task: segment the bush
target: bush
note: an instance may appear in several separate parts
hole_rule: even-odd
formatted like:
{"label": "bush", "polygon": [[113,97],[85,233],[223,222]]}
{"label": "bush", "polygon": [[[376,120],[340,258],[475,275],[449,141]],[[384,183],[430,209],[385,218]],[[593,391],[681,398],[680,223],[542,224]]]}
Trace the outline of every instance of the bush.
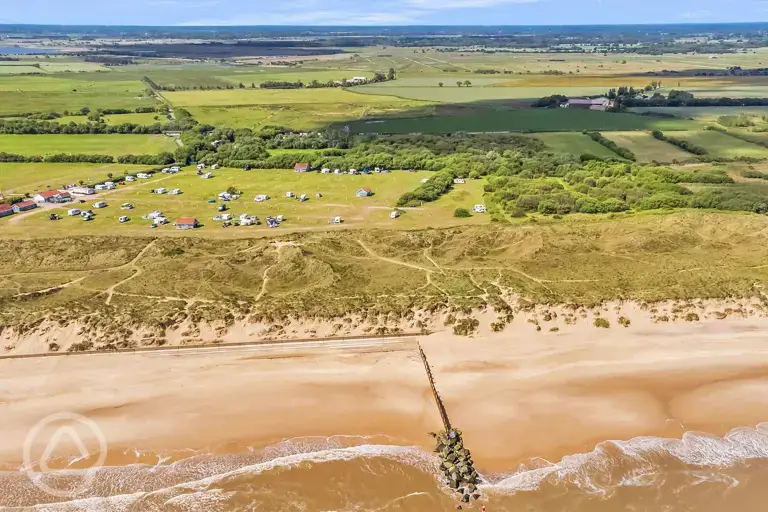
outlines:
{"label": "bush", "polygon": [[467,209],[463,208],[457,208],[454,212],[453,216],[456,218],[468,218],[472,216],[470,212]]}
{"label": "bush", "polygon": [[595,327],[602,328],[606,328],[606,329],[610,327],[610,323],[607,319],[600,317],[599,317],[594,320],[593,324]]}
{"label": "bush", "polygon": [[694,313],[688,313],[689,314],[686,314],[685,319],[688,323],[689,322],[699,321],[699,317],[698,314]]}
{"label": "bush", "polygon": [[604,137],[600,132],[585,132],[591,139],[607,148],[626,160],[636,161],[636,157],[633,152],[626,148],[620,147],[613,141]]}
{"label": "bush", "polygon": [[468,336],[474,333],[477,329],[479,325],[479,320],[472,318],[465,318],[458,321],[453,327],[453,334],[463,336]]}
{"label": "bush", "polygon": [[629,327],[631,323],[629,319],[626,317],[622,316],[618,319],[618,323],[624,327]]}

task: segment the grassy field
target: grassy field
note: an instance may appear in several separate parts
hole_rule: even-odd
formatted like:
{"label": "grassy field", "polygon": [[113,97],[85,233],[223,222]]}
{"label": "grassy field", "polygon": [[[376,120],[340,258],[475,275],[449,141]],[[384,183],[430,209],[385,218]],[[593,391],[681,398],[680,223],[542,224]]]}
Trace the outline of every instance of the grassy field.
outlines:
{"label": "grassy field", "polygon": [[[269,230],[266,226],[234,228],[227,231],[221,229],[219,223],[211,220],[217,214],[216,205],[208,203],[208,199],[216,199],[218,194],[232,185],[242,191],[244,196],[229,204],[235,217],[245,213],[259,216],[262,222],[267,215],[276,216],[282,213],[286,218],[285,229],[327,228],[329,220],[336,216],[342,216],[345,226],[398,228],[403,219],[406,226],[447,225],[484,220],[485,216],[467,220],[451,218],[456,203],[470,208],[482,198],[482,182],[474,182],[466,188],[473,193],[439,201],[418,212],[411,212],[396,220],[389,219],[389,214],[400,195],[417,187],[422,179],[433,175],[427,172],[410,173],[403,171],[363,176],[340,176],[315,173],[296,173],[291,170],[261,170],[248,172],[232,169],[223,169],[215,172],[215,178],[202,180],[189,169],[178,175],[158,175],[152,179],[125,186],[102,195],[110,207],[98,211],[96,219],[87,223],[75,218],[66,218],[56,223],[50,223],[45,215],[35,214],[4,225],[12,232],[46,233],[63,229],[72,234],[97,234],[105,231],[132,235],[176,231],[171,225],[153,231],[150,221],[141,220],[141,216],[154,210],[161,210],[172,220],[182,216],[196,217],[205,227],[194,232],[208,236],[227,235],[235,230],[243,236]],[[151,194],[150,190],[160,186],[169,189],[180,188],[184,193],[177,196]],[[369,186],[375,194],[367,198],[357,198],[354,193],[362,186]],[[284,197],[289,190],[297,195],[306,194],[310,199],[304,203]],[[258,194],[268,194],[271,200],[256,204],[253,199]],[[133,220],[129,223],[121,225],[117,223],[117,217],[129,214]],[[136,209],[129,212],[122,211],[119,206],[125,202],[131,202]],[[314,197],[319,191],[321,198]],[[93,172],[103,173],[104,169]]]}
{"label": "grassy field", "polygon": [[119,134],[97,135],[0,135],[0,152],[14,153],[28,156],[60,153],[79,154],[106,154],[110,155],[143,154],[154,154],[165,151],[173,152],[177,147],[173,139],[164,135],[129,135]]}
{"label": "grassy field", "polygon": [[768,107],[640,107],[630,109],[630,111],[639,113],[648,112],[652,112],[672,115],[683,118],[690,118],[703,121],[716,122],[718,117],[726,115],[738,115],[743,114],[753,116],[759,116],[768,115]]}
{"label": "grassy field", "polygon": [[[102,117],[107,124],[113,125],[129,123],[144,125],[151,125],[158,122],[163,123],[168,121],[167,116],[155,113],[129,113],[131,114],[108,115]],[[89,122],[86,116],[64,116],[53,121],[63,124],[67,124],[71,122],[79,124]]]}
{"label": "grassy field", "polygon": [[675,133],[674,137],[683,139],[691,142],[696,145],[704,148],[713,156],[730,158],[739,157],[768,158],[768,148],[747,142],[716,131],[688,131]]}
{"label": "grassy field", "polygon": [[365,120],[349,123],[352,131],[356,133],[412,133],[416,132],[429,133],[508,131],[550,132],[592,130],[608,131],[647,130],[655,129],[666,130],[682,130],[696,128],[695,123],[679,119],[664,119],[626,114],[613,114],[604,112],[566,109],[532,109],[500,110],[488,108],[475,108],[462,115],[437,115],[424,117]]}
{"label": "grassy field", "polygon": [[555,152],[570,154],[577,156],[586,153],[602,158],[619,158],[619,156],[604,146],[594,141],[588,136],[578,132],[562,132],[558,133],[540,133],[534,137],[541,140]]}
{"label": "grassy field", "polygon": [[122,176],[129,173],[150,168],[146,166],[122,165],[117,164],[61,163],[0,163],[0,192],[6,195],[31,193],[72,183],[77,183],[82,180],[89,183],[98,181],[107,180],[110,173],[114,176]]}
{"label": "grassy field", "polygon": [[[145,86],[140,80],[115,80],[120,76],[109,73],[86,73],[70,74],[65,74],[30,76],[0,76],[0,115],[20,114],[34,112],[58,112],[78,110],[84,106],[89,106],[93,111],[97,108],[132,108],[157,105],[153,98],[144,96]],[[102,75],[109,75],[109,79]]]}
{"label": "grassy field", "polygon": [[[402,79],[391,83],[364,85],[352,88],[356,92],[374,95],[389,95],[409,99],[447,103],[462,103],[497,100],[524,100],[529,103],[538,98],[555,94],[563,94],[567,96],[573,96],[598,95],[606,92],[606,88],[601,86],[583,87],[566,87],[560,86],[538,87],[497,87],[492,85],[502,81],[492,81],[488,79],[467,78],[474,84],[470,87],[458,87],[456,77],[445,78],[444,87],[438,86],[439,79],[435,79],[432,86],[418,86],[402,85],[401,81],[406,83],[410,80],[416,80],[420,82],[424,79]],[[475,85],[475,81],[488,81],[489,85],[483,86]],[[448,82],[449,78],[456,78]]]}
{"label": "grassy field", "polygon": [[300,103],[309,104],[341,104],[345,103],[362,104],[393,103],[393,99],[385,96],[365,95],[338,88],[279,90],[246,89],[203,91],[188,91],[162,92],[163,96],[173,105],[185,107],[208,106],[268,105],[287,105]]}
{"label": "grassy field", "polygon": [[676,161],[682,161],[690,159],[692,155],[680,149],[673,145],[656,139],[648,133],[642,132],[607,132],[603,135],[617,144],[618,146],[626,148],[633,152],[637,158],[637,162],[649,162],[653,161],[665,163]]}

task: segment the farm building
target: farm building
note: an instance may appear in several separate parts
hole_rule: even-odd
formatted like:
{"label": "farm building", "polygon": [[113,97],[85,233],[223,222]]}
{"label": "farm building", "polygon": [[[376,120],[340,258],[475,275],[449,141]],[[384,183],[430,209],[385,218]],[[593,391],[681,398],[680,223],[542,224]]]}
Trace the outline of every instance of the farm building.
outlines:
{"label": "farm building", "polygon": [[590,110],[598,110],[603,111],[616,105],[615,102],[603,97],[591,99],[577,98],[569,99],[568,102],[563,105],[563,108],[570,108]]}
{"label": "farm building", "polygon": [[70,193],[76,195],[91,195],[95,193],[95,188],[86,186],[80,186],[78,187],[74,187],[68,190]]}
{"label": "farm building", "polygon": [[294,171],[297,172],[307,172],[311,171],[311,167],[310,164],[306,163],[296,163],[294,167]]}
{"label": "farm building", "polygon": [[356,196],[359,197],[367,197],[371,195],[372,195],[372,190],[368,187],[362,187],[356,192]]}
{"label": "farm building", "polygon": [[36,203],[60,203],[72,201],[72,197],[69,192],[63,192],[56,190],[48,190],[43,192],[36,194],[33,198]]}
{"label": "farm building", "polygon": [[15,213],[15,208],[10,205],[3,203],[4,204],[0,204],[0,217],[3,217],[11,215]]}
{"label": "farm building", "polygon": [[198,227],[198,222],[195,218],[187,217],[181,217],[176,221],[175,226],[179,229],[193,229]]}
{"label": "farm building", "polygon": [[25,211],[31,210],[37,208],[37,204],[32,200],[28,200],[13,205],[13,212],[18,213]]}

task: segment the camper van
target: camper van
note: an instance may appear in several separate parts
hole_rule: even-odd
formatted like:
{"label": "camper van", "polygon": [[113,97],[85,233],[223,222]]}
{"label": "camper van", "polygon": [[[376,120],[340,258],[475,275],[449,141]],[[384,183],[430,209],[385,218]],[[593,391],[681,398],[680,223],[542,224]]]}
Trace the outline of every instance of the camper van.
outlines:
{"label": "camper van", "polygon": [[154,190],[154,193],[159,194],[164,194],[168,191],[167,190],[166,188],[159,188]]}
{"label": "camper van", "polygon": [[79,216],[81,213],[82,212],[78,209],[71,209],[69,210],[68,211],[68,216]]}
{"label": "camper van", "polygon": [[181,194],[181,190],[177,188],[175,189],[173,189],[168,192],[170,196],[171,195],[177,195]]}
{"label": "camper van", "polygon": [[98,208],[96,209],[105,208],[107,205],[107,203],[103,201],[99,201],[93,205],[93,208]]}
{"label": "camper van", "polygon": [[395,219],[399,217],[400,216],[400,212],[396,210],[393,210],[390,214],[390,219]]}
{"label": "camper van", "polygon": [[287,198],[291,198],[295,197],[294,193],[289,191],[288,193],[287,191],[285,197]]}
{"label": "camper van", "polygon": [[302,202],[309,200],[306,194],[302,194],[299,198],[299,201]]}
{"label": "camper van", "polygon": [[343,221],[342,217],[338,216],[337,216],[332,219],[331,223],[336,224],[341,224]]}
{"label": "camper van", "polygon": [[135,207],[130,203],[123,203],[121,206],[122,209],[127,210],[133,209]]}
{"label": "camper van", "polygon": [[128,182],[133,182],[137,179],[132,175],[129,175],[125,177],[125,181]]}
{"label": "camper van", "polygon": [[153,218],[153,226],[158,226],[166,224],[168,222],[166,218],[161,216],[160,216]]}
{"label": "camper van", "polygon": [[484,213],[486,212],[486,208],[484,205],[478,204],[473,207],[473,212],[478,213]]}
{"label": "camper van", "polygon": [[118,220],[119,220],[119,223],[124,223],[129,221],[130,220],[128,216],[120,216]]}
{"label": "camper van", "polygon": [[270,198],[268,195],[264,194],[260,194],[256,196],[254,200],[256,202],[263,202],[270,199]]}
{"label": "camper van", "polygon": [[210,173],[206,173],[201,176],[202,179],[209,179],[213,177],[213,174],[209,172]]}

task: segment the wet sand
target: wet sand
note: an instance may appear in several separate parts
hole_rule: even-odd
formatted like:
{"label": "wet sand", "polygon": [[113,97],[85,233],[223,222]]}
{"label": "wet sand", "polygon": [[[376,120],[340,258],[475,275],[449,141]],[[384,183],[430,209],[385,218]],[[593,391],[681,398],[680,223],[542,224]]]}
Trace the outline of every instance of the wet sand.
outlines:
{"label": "wet sand", "polygon": [[[22,443],[29,429],[44,416],[61,411],[78,412],[96,421],[110,444],[110,464],[120,464],[118,447],[145,450],[183,450],[226,452],[228,444],[261,448],[288,438],[307,436],[374,436],[376,443],[431,448],[428,432],[442,427],[413,340],[402,341],[358,342],[159,353],[58,357],[0,361],[0,411],[4,434],[0,439],[0,461],[19,467]],[[522,462],[538,456],[554,462],[569,454],[591,452],[599,442],[649,436],[680,438],[685,432],[700,431],[721,435],[736,427],[753,426],[768,419],[768,322],[763,318],[694,323],[640,324],[629,329],[576,328],[564,333],[535,333],[530,326],[466,339],[438,334],[421,339],[452,422],[462,431],[481,473],[510,473]]]}

